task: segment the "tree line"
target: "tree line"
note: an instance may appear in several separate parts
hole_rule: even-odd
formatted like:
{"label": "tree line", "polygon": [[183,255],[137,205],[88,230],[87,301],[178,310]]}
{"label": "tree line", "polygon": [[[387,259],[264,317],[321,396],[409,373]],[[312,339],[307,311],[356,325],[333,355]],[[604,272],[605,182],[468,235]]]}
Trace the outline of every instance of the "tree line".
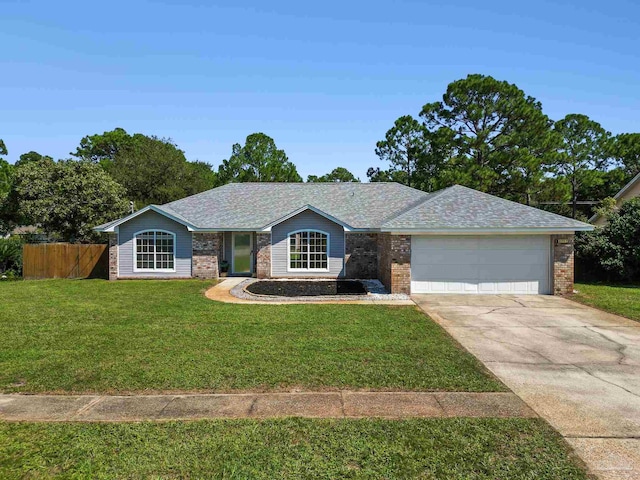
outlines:
{"label": "tree line", "polygon": [[[385,165],[368,169],[368,181],[393,181],[426,191],[434,191],[455,184],[460,184],[509,199],[585,220],[592,211],[592,206],[583,206],[584,201],[598,201],[612,196],[631,178],[640,171],[640,133],[625,133],[614,136],[595,121],[582,114],[570,114],[556,122],[544,114],[541,103],[513,84],[482,75],[475,74],[450,83],[441,100],[425,104],[416,118],[408,114],[398,118],[375,147],[375,153]],[[57,160],[34,151],[22,154],[13,166],[4,159],[9,153],[0,139],[0,233],[8,232],[17,225],[38,225],[46,232],[66,241],[90,241],[96,239],[91,228],[149,204],[162,204],[231,182],[303,182],[294,164],[272,138],[262,133],[254,133],[232,146],[231,155],[216,168],[202,161],[190,161],[172,140],[138,133],[130,134],[120,127],[111,131],[84,137],[68,159]],[[321,176],[309,175],[306,182],[359,182],[345,165]]]}
{"label": "tree line", "polygon": [[387,164],[387,168],[373,167],[366,172],[370,181],[395,181],[427,191],[434,191],[457,183],[529,205],[541,206],[575,218],[586,219],[590,213],[590,207],[581,207],[579,202],[596,201],[612,196],[640,170],[640,133],[625,133],[614,136],[597,122],[582,114],[572,113],[557,121],[551,120],[543,111],[541,103],[513,84],[482,75],[475,74],[450,83],[441,101],[424,104],[417,119],[410,115],[400,116],[386,133],[385,138],[376,144],[376,154]]}
{"label": "tree line", "polygon": [[[272,138],[260,132],[248,136],[243,144],[234,144],[230,156],[216,169],[204,162],[187,160],[184,153],[172,140],[139,134],[130,134],[120,127],[111,131],[84,137],[69,158],[56,161],[51,157],[32,151],[24,154],[12,165],[1,157],[8,154],[5,144],[0,139],[0,234],[9,233],[16,225],[38,225],[45,232],[65,241],[95,241],[99,238],[92,231],[93,226],[112,220],[149,204],[163,204],[231,182],[301,182],[302,178],[283,150],[278,148]],[[328,174],[308,177],[308,182],[360,181],[344,168],[338,168]]]}

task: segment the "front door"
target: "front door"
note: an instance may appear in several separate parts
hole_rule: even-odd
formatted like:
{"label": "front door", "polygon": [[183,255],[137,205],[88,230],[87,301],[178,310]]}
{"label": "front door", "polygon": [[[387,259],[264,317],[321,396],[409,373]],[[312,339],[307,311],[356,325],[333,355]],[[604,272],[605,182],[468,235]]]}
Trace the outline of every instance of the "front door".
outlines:
{"label": "front door", "polygon": [[233,232],[233,237],[232,274],[251,274],[252,270],[252,233]]}

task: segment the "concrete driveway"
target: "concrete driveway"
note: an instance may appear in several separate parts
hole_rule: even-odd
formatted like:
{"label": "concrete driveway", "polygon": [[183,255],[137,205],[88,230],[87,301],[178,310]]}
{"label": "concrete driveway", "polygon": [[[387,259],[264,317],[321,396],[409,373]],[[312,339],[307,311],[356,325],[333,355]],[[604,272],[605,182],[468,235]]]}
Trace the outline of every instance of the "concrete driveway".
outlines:
{"label": "concrete driveway", "polygon": [[414,301],[540,415],[549,421],[567,440],[595,473],[606,479],[640,479],[640,323],[593,309],[562,298],[549,296],[413,295]]}

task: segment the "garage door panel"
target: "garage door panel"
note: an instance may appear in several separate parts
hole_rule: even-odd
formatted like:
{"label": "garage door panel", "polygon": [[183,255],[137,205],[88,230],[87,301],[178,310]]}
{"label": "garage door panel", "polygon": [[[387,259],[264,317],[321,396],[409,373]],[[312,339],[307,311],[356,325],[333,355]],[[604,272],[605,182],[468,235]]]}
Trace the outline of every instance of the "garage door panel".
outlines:
{"label": "garage door panel", "polygon": [[486,268],[479,267],[478,272],[477,279],[481,281],[528,281],[532,279],[540,279],[547,274],[548,268],[543,265],[528,265],[498,265],[499,268],[491,268],[491,266],[486,266],[490,268]]}
{"label": "garage door panel", "polygon": [[455,265],[476,264],[476,256],[471,252],[457,251],[427,250],[422,252],[417,257],[417,264],[426,265]]}
{"label": "garage door panel", "polygon": [[539,250],[521,250],[523,249],[499,250],[493,249],[491,250],[483,250],[481,255],[476,255],[477,251],[473,253],[476,257],[477,264],[482,265],[511,265],[515,266],[526,265],[534,265],[539,264],[541,257]]}
{"label": "garage door panel", "polygon": [[539,291],[539,282],[520,282],[516,281],[514,282],[480,282],[478,285],[478,293],[485,294],[526,294]]}
{"label": "garage door panel", "polygon": [[508,293],[521,294],[550,292],[550,262],[549,258],[550,246],[550,236],[479,236],[475,237],[431,236],[413,236],[411,265],[412,277],[412,293],[484,293],[489,294]]}
{"label": "garage door panel", "polygon": [[[415,263],[419,265],[445,265],[468,264],[489,265],[498,264],[507,265],[538,264],[541,256],[539,250],[512,249],[510,250],[498,249],[494,248],[490,249],[468,251],[458,250],[449,251],[437,249],[422,249],[415,253],[414,258]],[[481,251],[483,255],[477,255]]]}
{"label": "garage door panel", "polygon": [[448,282],[427,281],[423,282],[412,282],[412,293],[460,293],[458,294],[466,293],[478,293],[478,284],[470,282]]}
{"label": "garage door panel", "polygon": [[478,265],[445,265],[432,265],[425,270],[419,269],[415,277],[411,275],[412,280],[446,281],[451,280],[470,281],[474,282],[478,277]]}

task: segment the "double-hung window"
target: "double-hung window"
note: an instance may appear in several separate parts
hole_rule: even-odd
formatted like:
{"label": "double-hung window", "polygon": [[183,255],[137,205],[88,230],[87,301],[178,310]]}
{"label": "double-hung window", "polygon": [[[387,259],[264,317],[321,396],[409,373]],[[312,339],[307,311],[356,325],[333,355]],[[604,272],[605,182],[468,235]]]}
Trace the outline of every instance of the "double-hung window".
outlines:
{"label": "double-hung window", "polygon": [[291,232],[288,237],[288,252],[289,270],[298,271],[328,271],[329,234],[320,231],[308,230]]}
{"label": "double-hung window", "polygon": [[175,271],[175,234],[169,232],[157,230],[148,230],[135,234],[135,271]]}

